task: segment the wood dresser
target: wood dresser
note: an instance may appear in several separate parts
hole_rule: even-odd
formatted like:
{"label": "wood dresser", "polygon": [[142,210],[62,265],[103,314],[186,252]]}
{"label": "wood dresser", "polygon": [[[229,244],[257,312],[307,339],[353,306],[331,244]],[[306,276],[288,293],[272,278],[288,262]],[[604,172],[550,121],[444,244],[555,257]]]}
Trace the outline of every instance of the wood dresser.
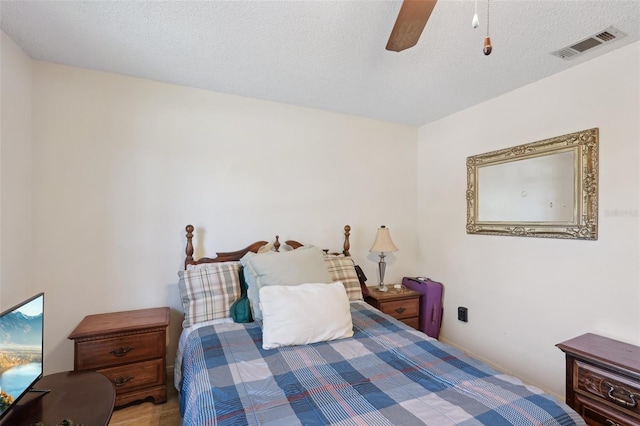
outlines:
{"label": "wood dresser", "polygon": [[415,329],[419,329],[420,301],[421,293],[408,289],[398,291],[392,288],[385,292],[376,291],[377,287],[371,286],[369,289],[369,296],[365,297],[365,301],[386,314],[390,315]]}
{"label": "wood dresser", "polygon": [[625,426],[640,425],[640,347],[589,333],[555,345],[566,353],[566,402],[583,417],[589,425]]}
{"label": "wood dresser", "polygon": [[135,401],[152,398],[155,404],[167,402],[166,377],[166,330],[169,324],[169,308],[163,307],[86,316],[69,336],[74,342],[74,367],[76,371],[94,370],[108,377],[114,384],[116,391],[115,407],[120,407]]}

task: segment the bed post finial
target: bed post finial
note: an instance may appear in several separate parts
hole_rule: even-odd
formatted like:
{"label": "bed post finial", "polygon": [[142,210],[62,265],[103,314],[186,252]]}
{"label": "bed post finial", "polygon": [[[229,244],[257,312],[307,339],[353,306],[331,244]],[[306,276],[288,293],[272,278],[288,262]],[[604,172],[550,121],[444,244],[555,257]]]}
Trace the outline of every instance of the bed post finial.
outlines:
{"label": "bed post finial", "polygon": [[279,248],[281,244],[279,241],[279,237],[280,236],[276,235],[274,245],[275,252],[279,252]]}
{"label": "bed post finial", "polygon": [[343,247],[343,254],[346,256],[350,256],[349,250],[350,248],[350,242],[349,240],[351,227],[349,225],[345,225],[344,230],[345,239]]}
{"label": "bed post finial", "polygon": [[185,229],[187,233],[186,235],[187,241],[186,249],[185,270],[187,265],[194,263],[193,258],[194,250],[192,241],[194,228],[193,225],[188,224]]}

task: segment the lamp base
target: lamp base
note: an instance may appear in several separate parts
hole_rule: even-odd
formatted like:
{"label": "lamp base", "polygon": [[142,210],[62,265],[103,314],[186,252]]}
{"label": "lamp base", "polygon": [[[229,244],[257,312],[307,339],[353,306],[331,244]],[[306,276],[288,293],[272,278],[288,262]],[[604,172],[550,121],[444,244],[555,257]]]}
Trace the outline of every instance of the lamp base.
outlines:
{"label": "lamp base", "polygon": [[382,251],[380,254],[379,268],[379,272],[380,280],[378,288],[376,290],[381,292],[385,292],[388,291],[388,287],[384,284],[384,280],[385,272],[386,268],[385,255]]}

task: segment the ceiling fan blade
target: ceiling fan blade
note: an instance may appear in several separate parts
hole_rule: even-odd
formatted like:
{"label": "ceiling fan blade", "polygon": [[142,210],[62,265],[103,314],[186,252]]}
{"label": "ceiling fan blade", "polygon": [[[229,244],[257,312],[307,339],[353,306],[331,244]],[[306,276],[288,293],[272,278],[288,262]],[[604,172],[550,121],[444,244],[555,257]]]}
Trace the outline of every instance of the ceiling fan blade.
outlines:
{"label": "ceiling fan blade", "polygon": [[438,0],[404,0],[386,46],[387,50],[399,52],[416,45]]}

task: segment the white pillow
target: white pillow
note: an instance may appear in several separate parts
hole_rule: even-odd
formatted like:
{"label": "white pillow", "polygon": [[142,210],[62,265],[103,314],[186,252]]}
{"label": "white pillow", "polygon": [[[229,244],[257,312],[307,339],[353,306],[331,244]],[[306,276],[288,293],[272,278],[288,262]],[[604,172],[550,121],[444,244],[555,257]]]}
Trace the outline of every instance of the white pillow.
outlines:
{"label": "white pillow", "polygon": [[247,294],[251,304],[251,308],[254,320],[262,320],[259,291],[262,287],[275,285],[292,286],[307,283],[331,283],[332,279],[325,262],[323,251],[314,246],[304,246],[295,250],[284,252],[270,252],[262,254],[248,253],[240,260],[244,267],[245,280],[248,286]]}
{"label": "white pillow", "polygon": [[353,337],[353,325],[350,310],[350,303],[344,286],[340,281],[329,284],[323,283],[311,283],[294,286],[272,286],[262,287],[259,292],[263,319],[263,349],[271,349],[285,346],[300,345],[344,338]]}

